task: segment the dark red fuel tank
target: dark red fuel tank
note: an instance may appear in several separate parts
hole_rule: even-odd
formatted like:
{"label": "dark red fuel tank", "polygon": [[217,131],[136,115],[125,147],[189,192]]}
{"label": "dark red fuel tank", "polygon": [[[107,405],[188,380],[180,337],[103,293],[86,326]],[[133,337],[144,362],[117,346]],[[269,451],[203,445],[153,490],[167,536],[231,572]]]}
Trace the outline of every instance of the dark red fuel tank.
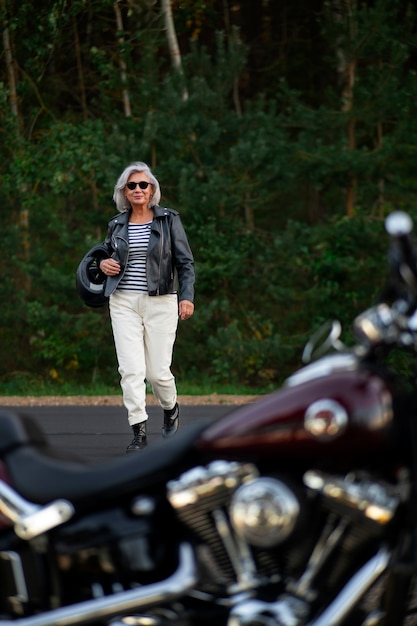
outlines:
{"label": "dark red fuel tank", "polygon": [[251,455],[273,456],[281,459],[314,458],[325,454],[327,458],[349,458],[361,454],[382,453],[389,448],[390,432],[393,419],[392,400],[391,392],[383,379],[368,371],[350,356],[325,357],[324,359],[301,370],[288,380],[284,387],[251,404],[239,408],[209,426],[201,436],[198,447],[203,451],[220,455],[229,454],[237,458]]}

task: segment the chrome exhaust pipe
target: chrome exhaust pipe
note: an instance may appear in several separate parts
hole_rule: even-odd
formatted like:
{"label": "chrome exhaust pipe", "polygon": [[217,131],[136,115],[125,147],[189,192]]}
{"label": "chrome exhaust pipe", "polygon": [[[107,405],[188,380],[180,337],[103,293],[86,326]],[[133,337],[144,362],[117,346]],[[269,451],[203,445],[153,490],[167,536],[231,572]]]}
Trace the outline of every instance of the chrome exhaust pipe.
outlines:
{"label": "chrome exhaust pipe", "polygon": [[53,610],[34,616],[11,620],[1,621],[1,626],[71,626],[75,624],[88,624],[89,622],[114,617],[122,613],[150,608],[158,604],[166,603],[180,597],[190,590],[195,585],[197,578],[196,572],[197,570],[192,547],[188,544],[181,544],[179,551],[179,565],[174,574],[162,581],[127,591],[120,592],[103,598],[94,599]]}

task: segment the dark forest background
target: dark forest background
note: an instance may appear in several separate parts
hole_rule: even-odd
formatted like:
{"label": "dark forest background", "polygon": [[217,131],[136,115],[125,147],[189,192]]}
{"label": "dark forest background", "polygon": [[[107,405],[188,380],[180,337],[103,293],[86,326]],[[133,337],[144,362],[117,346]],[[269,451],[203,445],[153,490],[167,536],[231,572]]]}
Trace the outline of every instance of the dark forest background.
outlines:
{"label": "dark forest background", "polygon": [[162,204],[180,211],[195,257],[197,278],[196,313],[190,321],[180,324],[173,367],[180,383],[206,385],[214,391],[226,384],[268,391],[299,365],[302,348],[309,335],[326,319],[338,317],[347,329],[353,317],[376,300],[386,274],[386,241],[383,218],[395,208],[417,215],[417,14],[414,0],[0,0],[3,39],[0,63],[0,274],[0,381],[3,391],[64,390],[73,385],[118,387],[115,357],[107,308],[93,311],[82,304],[75,290],[75,267],[88,248],[104,239],[107,222],[116,212],[112,197],[114,183],[125,166],[136,159],[148,162],[161,182]]}

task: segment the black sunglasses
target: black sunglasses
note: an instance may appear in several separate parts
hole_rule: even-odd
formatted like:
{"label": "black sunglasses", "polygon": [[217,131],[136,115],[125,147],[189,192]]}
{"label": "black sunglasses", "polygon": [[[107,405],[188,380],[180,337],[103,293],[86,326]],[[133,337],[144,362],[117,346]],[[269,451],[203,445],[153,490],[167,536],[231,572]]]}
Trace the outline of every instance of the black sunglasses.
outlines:
{"label": "black sunglasses", "polygon": [[129,190],[133,190],[135,189],[137,185],[142,189],[145,190],[151,183],[146,181],[142,181],[136,182],[130,181],[132,182],[128,182],[127,185],[126,185]]}

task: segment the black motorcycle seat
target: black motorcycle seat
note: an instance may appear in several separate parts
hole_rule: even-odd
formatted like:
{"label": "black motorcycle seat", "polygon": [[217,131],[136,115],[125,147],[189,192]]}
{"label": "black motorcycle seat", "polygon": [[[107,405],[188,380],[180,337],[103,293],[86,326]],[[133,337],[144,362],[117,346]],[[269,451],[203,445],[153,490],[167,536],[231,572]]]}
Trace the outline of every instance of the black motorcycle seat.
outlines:
{"label": "black motorcycle seat", "polygon": [[199,421],[180,430],[173,439],[161,439],[139,452],[131,453],[91,467],[77,457],[72,458],[57,451],[50,446],[43,432],[32,419],[14,412],[0,410],[0,458],[5,465],[11,486],[23,497],[33,503],[46,504],[57,499],[68,499],[77,509],[93,507],[98,497],[103,501],[114,502],[130,493],[144,492],[174,477],[193,457],[193,444],[201,431],[207,426],[207,421]]}

